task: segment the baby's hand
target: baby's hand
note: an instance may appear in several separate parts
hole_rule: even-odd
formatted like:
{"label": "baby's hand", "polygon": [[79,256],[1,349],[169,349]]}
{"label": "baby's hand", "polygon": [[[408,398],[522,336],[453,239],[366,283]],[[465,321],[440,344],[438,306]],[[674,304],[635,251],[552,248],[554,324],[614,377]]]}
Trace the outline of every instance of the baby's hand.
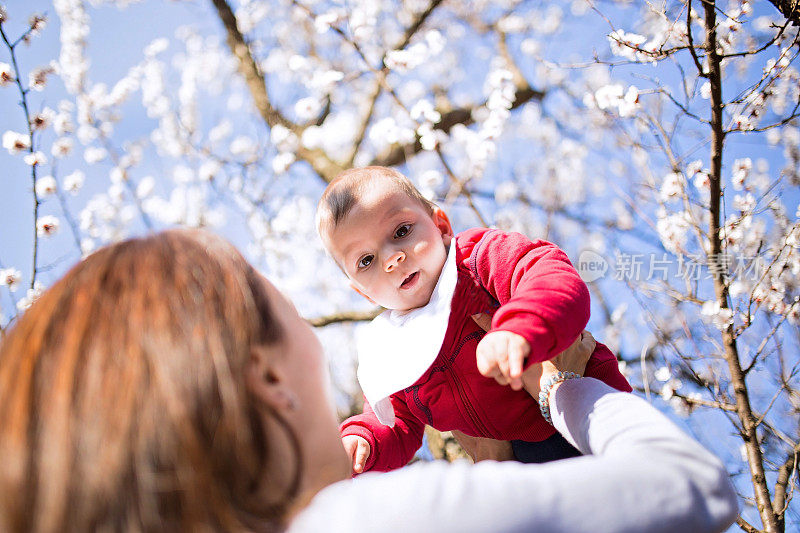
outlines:
{"label": "baby's hand", "polygon": [[500,330],[488,333],[478,344],[476,353],[478,370],[484,376],[493,378],[502,385],[509,385],[515,390],[520,390],[522,386],[522,373],[524,360],[530,352],[530,346],[525,338],[513,332]]}
{"label": "baby's hand", "polygon": [[352,462],[352,471],[357,474],[363,472],[366,462],[369,457],[371,450],[369,443],[362,437],[354,435],[347,435],[342,438],[343,445]]}

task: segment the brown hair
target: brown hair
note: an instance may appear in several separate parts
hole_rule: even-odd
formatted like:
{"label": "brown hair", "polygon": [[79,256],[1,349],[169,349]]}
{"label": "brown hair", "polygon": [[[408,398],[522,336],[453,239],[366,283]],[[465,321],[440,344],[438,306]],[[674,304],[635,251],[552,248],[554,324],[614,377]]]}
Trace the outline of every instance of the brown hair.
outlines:
{"label": "brown hair", "polygon": [[346,217],[355,204],[367,185],[377,179],[388,179],[396,188],[409,197],[419,202],[431,215],[436,205],[424,197],[407,177],[392,168],[379,166],[368,166],[346,170],[338,175],[326,188],[318,204],[317,213],[317,227],[319,232],[333,228]]}
{"label": "brown hair", "polygon": [[175,230],[140,239],[130,240],[101,249],[74,267],[26,312],[0,346],[0,531],[129,530],[266,530],[278,525],[287,505],[267,506],[254,497],[269,449],[244,382],[252,345],[278,343],[282,332],[272,315],[262,279],[228,241],[204,232]]}

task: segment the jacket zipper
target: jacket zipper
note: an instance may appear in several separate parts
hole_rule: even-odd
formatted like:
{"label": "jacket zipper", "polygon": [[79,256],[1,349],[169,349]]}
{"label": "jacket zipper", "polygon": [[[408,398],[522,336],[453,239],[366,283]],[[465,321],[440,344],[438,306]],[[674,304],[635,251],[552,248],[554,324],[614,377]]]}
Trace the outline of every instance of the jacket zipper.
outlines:
{"label": "jacket zipper", "polygon": [[447,369],[451,374],[460,398],[474,427],[481,432],[483,437],[491,438],[490,433],[482,422],[468,399],[461,382],[456,373],[451,369]]}

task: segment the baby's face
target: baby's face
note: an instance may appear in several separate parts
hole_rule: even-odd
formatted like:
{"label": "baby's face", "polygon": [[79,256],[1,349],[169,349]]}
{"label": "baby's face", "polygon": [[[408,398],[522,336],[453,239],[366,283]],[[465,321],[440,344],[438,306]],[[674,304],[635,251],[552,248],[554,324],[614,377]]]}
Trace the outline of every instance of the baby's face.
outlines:
{"label": "baby's face", "polygon": [[447,257],[447,248],[452,238],[452,230],[446,216],[438,207],[432,216],[420,203],[385,183],[378,183],[368,187],[344,219],[332,230],[323,235],[325,245],[350,279],[353,288],[377,304],[389,309],[410,310],[427,304],[435,287]]}

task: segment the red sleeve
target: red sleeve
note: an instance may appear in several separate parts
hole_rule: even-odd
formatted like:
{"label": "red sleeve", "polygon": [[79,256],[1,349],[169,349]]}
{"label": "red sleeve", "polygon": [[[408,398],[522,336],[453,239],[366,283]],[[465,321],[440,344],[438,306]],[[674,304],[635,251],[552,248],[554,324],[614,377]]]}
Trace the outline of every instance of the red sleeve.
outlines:
{"label": "red sleeve", "polygon": [[587,287],[563,251],[553,244],[541,240],[531,241],[522,234],[489,230],[475,246],[469,260],[473,273],[500,304],[492,319],[492,330],[504,330],[519,334],[529,342],[531,349],[527,364],[548,360],[560,353],[572,344],[588,323],[590,311],[590,295]]}
{"label": "red sleeve", "polygon": [[365,400],[363,414],[354,416],[347,419],[341,424],[340,429],[341,436],[356,435],[365,439],[370,445],[370,455],[367,460],[364,471],[390,471],[406,465],[412,458],[421,445],[424,428],[424,424],[412,414],[400,393],[390,397],[395,413],[395,424],[392,428],[379,422],[369,403]]}

